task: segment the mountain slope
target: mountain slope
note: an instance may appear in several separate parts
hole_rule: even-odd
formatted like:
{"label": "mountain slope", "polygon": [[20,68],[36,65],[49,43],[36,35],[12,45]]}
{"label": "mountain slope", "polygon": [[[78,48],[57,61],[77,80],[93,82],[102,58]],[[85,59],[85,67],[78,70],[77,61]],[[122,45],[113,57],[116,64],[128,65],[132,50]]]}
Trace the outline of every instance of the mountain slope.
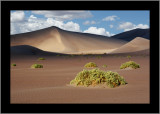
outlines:
{"label": "mountain slope", "polygon": [[123,40],[130,41],[137,37],[142,37],[148,39],[150,39],[150,29],[135,29],[133,30],[128,31],[115,35],[111,37],[113,38],[122,39]]}

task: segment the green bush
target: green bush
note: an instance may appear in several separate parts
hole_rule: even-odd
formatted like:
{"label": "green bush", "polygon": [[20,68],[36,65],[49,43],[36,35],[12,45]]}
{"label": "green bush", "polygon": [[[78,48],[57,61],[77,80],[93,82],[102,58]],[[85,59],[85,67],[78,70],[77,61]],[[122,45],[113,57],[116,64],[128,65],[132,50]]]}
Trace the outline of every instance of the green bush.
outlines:
{"label": "green bush", "polygon": [[128,61],[130,62],[123,63],[120,67],[120,69],[124,69],[130,67],[136,69],[136,68],[140,68],[140,65],[136,63],[133,61]]}
{"label": "green bush", "polygon": [[84,65],[86,66],[83,67],[90,68],[97,67],[97,66],[94,62],[90,62]]}
{"label": "green bush", "polygon": [[38,60],[45,60],[45,58],[38,58]]}
{"label": "green bush", "polygon": [[103,84],[108,86],[112,88],[120,85],[124,85],[127,84],[127,83],[122,76],[121,76],[116,72],[109,71],[107,72],[97,69],[94,69],[90,70],[84,70],[78,73],[76,77],[71,81],[70,82],[71,86],[72,84],[78,86],[78,85],[85,86],[87,87],[91,85],[91,86],[95,86],[99,84]]}
{"label": "green bush", "polygon": [[128,59],[131,59],[131,56],[127,56]]}
{"label": "green bush", "polygon": [[104,68],[105,68],[108,66],[106,65],[101,66]]}
{"label": "green bush", "polygon": [[12,64],[12,66],[16,66],[16,64]]}
{"label": "green bush", "polygon": [[33,68],[43,68],[43,65],[39,64],[34,64],[30,67]]}

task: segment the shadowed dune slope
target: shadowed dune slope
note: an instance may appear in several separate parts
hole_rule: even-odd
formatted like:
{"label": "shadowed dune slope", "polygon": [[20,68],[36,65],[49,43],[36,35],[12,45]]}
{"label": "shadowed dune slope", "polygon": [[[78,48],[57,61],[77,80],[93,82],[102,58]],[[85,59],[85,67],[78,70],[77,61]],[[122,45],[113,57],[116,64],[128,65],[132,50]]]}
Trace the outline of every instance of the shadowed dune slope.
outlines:
{"label": "shadowed dune slope", "polygon": [[110,53],[123,53],[134,52],[138,51],[147,50],[150,48],[149,45],[150,41],[147,39],[139,37],[136,37],[136,38],[126,44],[115,50]]}
{"label": "shadowed dune slope", "polygon": [[112,38],[111,38],[104,36],[96,35],[85,33],[72,32],[63,30],[56,27],[51,27],[47,28],[31,32],[14,35],[11,35],[11,46],[24,45],[29,45],[35,47],[44,51],[55,52],[69,54],[89,53],[94,53],[95,51],[101,53],[112,51],[112,50],[117,48],[123,45],[128,42],[123,40]]}
{"label": "shadowed dune slope", "polygon": [[61,53],[56,53],[44,51],[39,49],[32,46],[26,45],[18,45],[16,46],[12,46],[10,47],[11,51],[11,56],[26,55],[30,56],[35,55],[46,55],[44,56],[49,55],[56,55]]}
{"label": "shadowed dune slope", "polygon": [[17,46],[12,46],[10,47],[11,51],[11,55],[34,55],[38,53],[41,53],[43,51],[39,49],[31,46],[25,45],[19,45]]}
{"label": "shadowed dune slope", "polygon": [[142,37],[146,39],[150,39],[150,29],[135,29],[133,30],[128,31],[115,35],[111,37],[113,38],[122,39],[123,40],[130,41],[137,37]]}

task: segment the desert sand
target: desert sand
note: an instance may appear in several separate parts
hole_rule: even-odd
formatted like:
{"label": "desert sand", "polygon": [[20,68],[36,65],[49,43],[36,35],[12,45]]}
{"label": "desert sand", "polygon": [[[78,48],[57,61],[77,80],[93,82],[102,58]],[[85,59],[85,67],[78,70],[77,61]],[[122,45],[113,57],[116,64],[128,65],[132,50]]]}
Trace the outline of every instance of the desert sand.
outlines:
{"label": "desert sand", "polygon": [[[93,56],[87,57],[80,56],[78,57],[58,57],[54,56],[50,57],[44,57],[47,59],[43,61],[37,61],[37,57],[32,56],[17,58],[18,59],[12,58],[10,63],[15,63],[18,65],[15,67],[11,67],[11,103],[54,103],[103,103],[107,104],[114,103],[150,103],[149,96],[149,56],[138,56],[132,57],[131,61],[132,60],[140,64],[141,68],[133,70],[122,70],[119,68],[122,63],[129,61],[126,56],[116,55],[118,56],[104,56],[101,58],[91,57]],[[84,64],[93,60],[98,65],[101,70],[118,72],[122,76],[125,78],[128,83],[127,85],[122,85],[118,87],[114,88],[95,88],[77,87],[69,86],[69,82],[74,79],[77,73],[84,69]],[[44,65],[44,68],[40,69],[31,69],[30,66],[35,63],[40,63]],[[108,68],[102,68],[102,64],[107,64]]]}
{"label": "desert sand", "polygon": [[[121,40],[117,38],[113,38],[104,36],[82,33],[71,32],[60,29],[56,27],[48,28],[32,32],[14,35],[11,35],[11,63],[17,63],[15,67],[11,66],[10,72],[11,86],[10,92],[11,96],[10,102],[14,104],[16,103],[20,104],[33,103],[76,103],[103,103],[107,104],[114,103],[121,103],[119,104],[126,103],[150,103],[150,96],[149,91],[150,83],[149,54],[149,40],[145,38],[141,37],[136,37],[129,41],[127,40]],[[117,72],[124,77],[128,84],[113,88],[89,87],[74,87],[69,85],[70,81],[76,77],[76,74],[84,69],[84,65],[88,62],[95,62],[101,70]],[[140,69],[126,69],[124,70],[120,69],[120,65],[125,62],[130,61],[127,57],[129,54],[133,57],[130,59],[140,64]],[[34,69],[30,68],[32,64],[43,64],[44,68],[38,69]],[[43,56],[46,60],[41,61],[36,59]],[[106,63],[107,68],[101,67]],[[93,55],[83,55],[85,54],[95,54]],[[67,54],[76,54],[74,55],[65,55]],[[97,54],[104,54],[102,55],[95,55]],[[125,37],[125,34],[121,35]]]}

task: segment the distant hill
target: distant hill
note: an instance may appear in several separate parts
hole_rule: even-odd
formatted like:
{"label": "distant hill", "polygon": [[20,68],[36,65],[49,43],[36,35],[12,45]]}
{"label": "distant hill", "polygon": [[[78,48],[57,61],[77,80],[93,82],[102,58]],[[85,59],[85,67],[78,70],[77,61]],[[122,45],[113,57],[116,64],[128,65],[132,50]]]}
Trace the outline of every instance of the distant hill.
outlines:
{"label": "distant hill", "polygon": [[142,37],[146,39],[150,39],[150,29],[135,29],[133,30],[128,31],[115,35],[111,37],[114,38],[115,38],[127,41],[130,41],[137,37]]}

